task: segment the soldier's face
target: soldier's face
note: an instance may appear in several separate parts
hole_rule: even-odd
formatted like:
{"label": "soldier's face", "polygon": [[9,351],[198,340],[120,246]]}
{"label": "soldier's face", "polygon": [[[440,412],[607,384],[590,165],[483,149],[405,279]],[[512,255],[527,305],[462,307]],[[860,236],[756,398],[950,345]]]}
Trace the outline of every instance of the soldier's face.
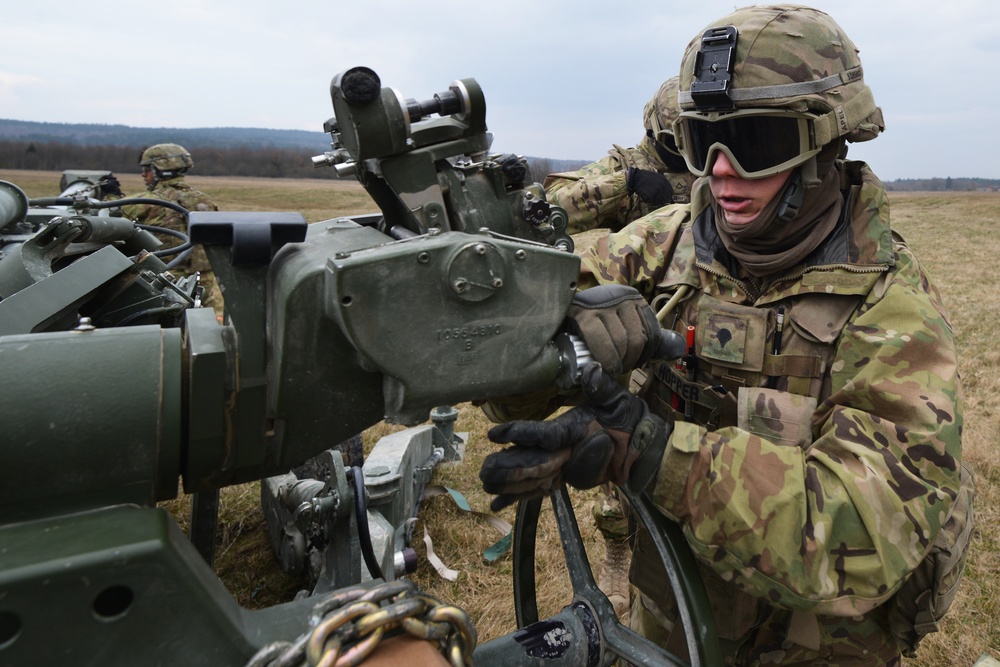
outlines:
{"label": "soldier's face", "polygon": [[148,168],[143,168],[142,172],[142,176],[144,181],[147,186],[153,183],[154,177],[152,169]]}
{"label": "soldier's face", "polygon": [[745,179],[738,174],[725,154],[721,151],[717,151],[711,169],[709,180],[711,192],[723,211],[727,222],[733,225],[749,224],[755,220],[762,210],[778,193],[782,189],[792,173],[792,169],[760,179]]}

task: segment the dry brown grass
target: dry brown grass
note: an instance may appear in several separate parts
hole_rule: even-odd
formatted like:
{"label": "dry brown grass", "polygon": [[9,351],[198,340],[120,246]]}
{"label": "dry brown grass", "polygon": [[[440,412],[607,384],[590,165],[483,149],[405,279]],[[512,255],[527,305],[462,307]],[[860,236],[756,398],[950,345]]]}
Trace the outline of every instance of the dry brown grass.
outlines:
{"label": "dry brown grass", "polygon": [[894,226],[901,231],[937,282],[952,315],[967,402],[963,443],[965,459],[973,465],[977,475],[976,528],[965,577],[959,596],[940,633],[928,637],[917,658],[909,665],[970,665],[983,651],[1000,657],[1000,485],[1000,420],[1000,352],[996,346],[1000,329],[1000,292],[994,266],[1000,247],[997,223],[1000,219],[1000,196],[988,193],[915,193],[891,197]]}
{"label": "dry brown grass", "polygon": [[[891,193],[893,226],[904,234],[941,289],[952,314],[962,366],[967,401],[964,453],[977,472],[976,529],[962,590],[940,633],[927,637],[917,659],[907,661],[908,667],[969,666],[984,652],[1000,658],[1000,450],[1000,352],[996,343],[1000,326],[1000,291],[993,261],[1000,253],[1000,195],[985,193]],[[436,552],[447,564],[461,572],[454,584],[440,579],[423,557],[413,578],[429,593],[464,607],[473,618],[482,641],[507,633],[515,627],[509,555],[489,564],[481,554],[499,535],[485,522],[457,509],[445,496],[425,502],[415,536],[426,526],[433,538]],[[269,554],[256,483],[223,490],[217,571],[241,604],[255,608],[286,600],[302,585],[280,572]],[[311,221],[374,210],[366,195],[355,183],[195,177],[190,182],[214,196],[223,210],[298,210]],[[481,491],[477,475],[483,457],[495,448],[484,437],[489,424],[477,409],[463,405],[455,429],[470,433],[464,462],[439,466],[431,483],[446,485],[463,493],[475,511],[488,511],[489,497]],[[569,587],[557,534],[547,504],[541,519],[538,556],[539,606],[542,617],[553,613],[569,601]],[[0,171],[0,179],[14,181],[32,196],[57,195],[58,173]],[[600,564],[604,548],[589,517],[595,493],[574,493],[578,516],[593,564]],[[367,448],[394,428],[378,424],[365,433]],[[123,176],[126,192],[141,192],[138,176]],[[183,522],[186,509],[184,498],[174,502],[175,513]],[[413,539],[419,556],[425,556],[422,541]],[[500,514],[512,522],[512,508]]]}
{"label": "dry brown grass", "polygon": [[[221,210],[240,211],[299,211],[310,223],[341,216],[377,212],[376,208],[367,193],[356,180],[299,179],[295,180],[240,177],[210,177],[193,174],[185,178],[192,186],[209,194]],[[55,196],[59,194],[60,173],[50,172],[0,169],[0,179],[14,183],[23,189],[29,197]],[[139,174],[116,174],[126,195],[141,195],[146,189]]]}

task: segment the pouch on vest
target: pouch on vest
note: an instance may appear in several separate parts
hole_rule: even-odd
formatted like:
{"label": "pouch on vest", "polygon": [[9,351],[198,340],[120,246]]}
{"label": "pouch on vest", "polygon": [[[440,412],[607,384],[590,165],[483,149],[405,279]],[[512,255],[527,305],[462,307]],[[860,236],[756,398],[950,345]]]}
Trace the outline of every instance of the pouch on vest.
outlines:
{"label": "pouch on vest", "polygon": [[973,523],[974,476],[970,467],[963,462],[960,475],[960,488],[953,505],[951,515],[940,531],[930,551],[886,605],[891,632],[904,647],[906,656],[912,657],[924,635],[938,631],[938,623],[948,610],[956,595],[963,574]]}
{"label": "pouch on vest", "polygon": [[737,408],[737,426],[751,433],[776,443],[806,448],[813,442],[812,431],[812,418],[817,406],[817,399],[763,387],[742,387],[738,389]]}

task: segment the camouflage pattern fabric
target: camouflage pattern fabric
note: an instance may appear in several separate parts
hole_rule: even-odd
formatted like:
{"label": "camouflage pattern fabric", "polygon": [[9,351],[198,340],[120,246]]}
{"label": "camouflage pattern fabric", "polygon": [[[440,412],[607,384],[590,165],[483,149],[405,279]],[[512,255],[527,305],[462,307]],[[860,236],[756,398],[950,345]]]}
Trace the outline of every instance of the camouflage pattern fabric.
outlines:
{"label": "camouflage pattern fabric", "polygon": [[[886,128],[883,115],[864,79],[858,48],[838,24],[828,15],[810,7],[791,5],[757,6],[742,7],[704,29],[730,25],[739,26],[739,36],[732,59],[733,67],[731,89],[741,91],[735,107],[752,108],[771,107],[819,114],[814,127],[815,141],[820,147],[842,136],[852,143],[873,140]],[[687,111],[697,108],[690,93],[701,43],[702,30],[686,47],[680,71],[679,106]],[[836,84],[812,89],[809,85],[833,74],[840,79]],[[807,89],[790,93],[788,88],[801,84],[807,84]]]}
{"label": "camouflage pattern fabric", "polygon": [[[822,660],[824,665],[898,664],[900,647],[888,632],[884,605],[929,552],[959,491],[963,402],[952,331],[935,286],[906,246],[889,228],[889,206],[884,188],[863,162],[838,163],[843,187],[851,192],[848,227],[833,235],[803,263],[768,284],[751,289],[732,274],[712,225],[698,224],[707,210],[707,187],[696,186],[692,206],[668,206],[601,240],[584,255],[580,289],[608,282],[631,284],[651,301],[686,284],[693,294],[678,308],[684,318],[697,318],[701,300],[709,299],[739,307],[772,311],[778,305],[809,297],[828,304],[843,325],[830,334],[831,363],[802,385],[819,400],[808,420],[808,442],[792,444],[734,425],[705,426],[695,422],[677,421],[651,497],[659,510],[679,523],[700,562],[719,630],[729,649],[729,664],[798,664]],[[649,561],[636,549],[633,583],[668,621],[670,602],[643,568]],[[697,350],[701,372],[709,375],[716,366],[700,358],[720,342],[702,339]],[[767,381],[762,368],[732,368],[750,384]],[[652,621],[640,611],[632,616],[639,626]],[[670,623],[656,622],[666,633]]]}
{"label": "camouflage pattern fabric", "polygon": [[[720,639],[725,665],[822,665],[826,667],[898,667],[901,663],[898,646],[885,632],[885,615],[880,608],[866,615],[855,617],[813,617],[788,610],[775,610],[763,620],[757,620],[753,627],[754,639],[752,643],[742,643],[724,638]],[[689,658],[683,632],[670,611],[664,612],[646,595],[639,594],[633,597],[629,620],[631,628],[683,659]],[[738,613],[747,609],[736,605],[733,610]]]}
{"label": "camouflage pattern fabric", "polygon": [[629,521],[625,513],[620,499],[614,487],[609,484],[601,487],[601,493],[592,510],[595,525],[607,539],[623,541],[629,536]]}
{"label": "camouflage pattern fabric", "polygon": [[674,189],[674,203],[683,203],[687,201],[694,177],[687,172],[670,172],[657,154],[651,138],[645,135],[637,147],[625,148],[616,145],[607,156],[574,172],[553,173],[547,176],[543,184],[549,203],[565,208],[568,218],[568,233],[573,234],[592,229],[605,227],[617,231],[630,222],[655,210],[626,188],[626,172],[629,167],[662,173],[667,177]]}
{"label": "camouflage pattern fabric", "polygon": [[[181,175],[175,178],[160,180],[151,190],[131,195],[130,198],[138,198],[161,199],[175,203],[190,211],[214,211],[219,209],[208,195],[191,187]],[[143,204],[122,206],[123,214],[137,223],[162,227],[187,234],[187,221],[181,213],[169,208]],[[179,239],[165,236],[161,238],[168,248],[181,244]]]}
{"label": "camouflage pattern fabric", "polygon": [[[160,180],[152,189],[141,193],[130,195],[130,198],[145,198],[160,199],[176,203],[190,211],[215,211],[219,208],[208,195],[191,187],[181,175],[173,178]],[[182,214],[169,208],[143,204],[122,206],[123,214],[138,223],[158,226],[187,234],[187,222]],[[187,259],[174,269],[185,274],[201,273],[201,282],[205,287],[205,302],[220,308],[222,301],[221,293],[204,250],[200,245],[195,247]],[[182,244],[180,239],[164,235],[158,237],[167,248]]]}

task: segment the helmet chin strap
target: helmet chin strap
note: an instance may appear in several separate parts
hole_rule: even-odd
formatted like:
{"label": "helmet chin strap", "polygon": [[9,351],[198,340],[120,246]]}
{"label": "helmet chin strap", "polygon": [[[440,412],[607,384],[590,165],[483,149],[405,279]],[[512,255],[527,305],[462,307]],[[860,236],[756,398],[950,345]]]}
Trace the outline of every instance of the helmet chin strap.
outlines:
{"label": "helmet chin strap", "polygon": [[[828,150],[824,149],[820,154],[811,157],[797,169],[794,174],[790,177],[778,206],[776,214],[777,219],[786,222],[794,219],[799,213],[807,190],[811,190],[820,186],[825,176],[834,165],[834,160],[824,160],[820,162],[817,158],[826,154]],[[842,151],[842,139],[835,147],[838,154]]]}
{"label": "helmet chin strap", "polygon": [[[793,173],[786,185],[776,211],[776,219],[782,222],[788,222],[796,218],[802,206],[807,186],[803,173],[806,165],[804,164]],[[806,164],[815,163],[815,158],[811,158]],[[820,184],[817,179],[816,185]]]}
{"label": "helmet chin strap", "polygon": [[154,166],[151,166],[152,171],[154,176],[150,184],[145,188],[149,191],[152,191],[158,183],[164,180],[174,178],[182,174],[184,172],[180,170],[166,171],[162,171]]}

